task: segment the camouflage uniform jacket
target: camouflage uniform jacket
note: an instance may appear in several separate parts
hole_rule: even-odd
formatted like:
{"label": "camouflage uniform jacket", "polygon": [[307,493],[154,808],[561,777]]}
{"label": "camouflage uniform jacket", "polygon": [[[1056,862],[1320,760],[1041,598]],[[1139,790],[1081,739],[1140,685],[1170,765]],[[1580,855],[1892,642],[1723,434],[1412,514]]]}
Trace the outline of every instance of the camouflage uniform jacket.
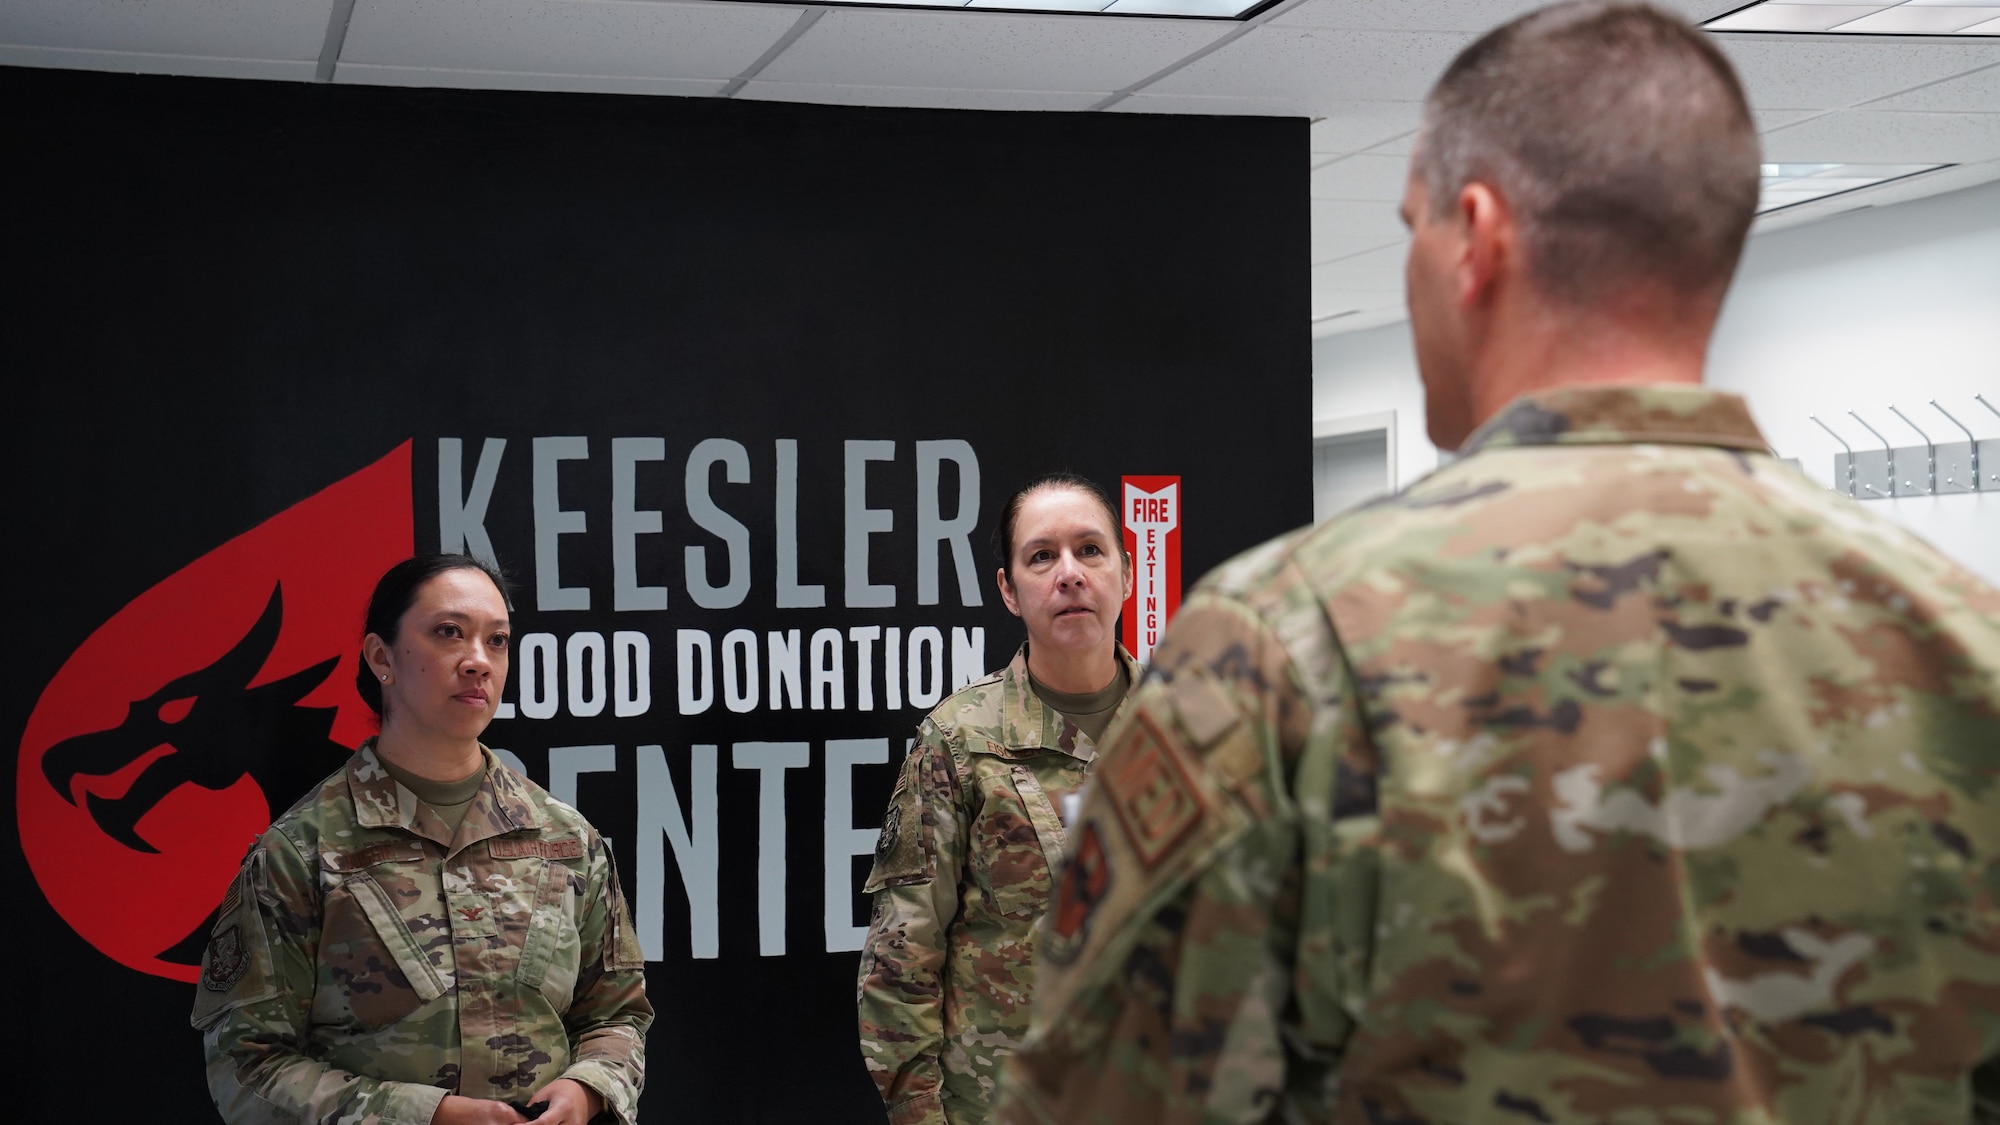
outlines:
{"label": "camouflage uniform jacket", "polygon": [[[1046,907],[1066,835],[1060,814],[1065,798],[1081,788],[1096,753],[1090,738],[1033,694],[1025,644],[1008,666],[950,695],[921,722],[886,812],[873,869],[864,890],[874,896],[872,924],[862,954],[858,986],[860,1040],[864,1059],[896,1125],[965,1125],[987,1120],[1000,1061],[1026,1031],[1035,948],[1034,924]],[[1136,685],[1140,666],[1120,647],[1118,656]]]}
{"label": "camouflage uniform jacket", "polygon": [[1353,1125],[1967,1123],[2000,1042],[2000,593],[1901,530],[1771,458],[1740,399],[1696,387],[1569,388],[1518,400],[1472,438],[1467,456],[1398,494],[1239,556],[1202,581],[1176,616],[1125,719],[1109,732],[1042,941],[1032,1032],[1007,1067],[999,1119],[1011,1122],[1332,1122]]}
{"label": "camouflage uniform jacket", "polygon": [[203,1031],[211,1094],[227,1122],[339,1122],[357,1125],[427,1125],[445,1094],[519,1102],[562,1076],[596,1090],[622,1125],[634,1125],[643,1075],[643,1042],[653,1014],[644,992],[644,968],[606,843],[579,813],[487,754],[488,774],[455,837],[377,762],[371,739],[341,769],[272,825],[252,849],[227,897],[205,955],[191,1022]]}

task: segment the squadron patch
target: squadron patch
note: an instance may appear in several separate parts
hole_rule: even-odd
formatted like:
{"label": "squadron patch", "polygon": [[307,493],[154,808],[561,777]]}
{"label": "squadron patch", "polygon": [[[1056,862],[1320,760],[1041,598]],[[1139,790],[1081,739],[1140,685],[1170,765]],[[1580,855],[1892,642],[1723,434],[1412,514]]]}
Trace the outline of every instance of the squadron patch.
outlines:
{"label": "squadron patch", "polygon": [[212,936],[206,952],[202,981],[204,987],[210,991],[227,992],[241,979],[248,966],[248,954],[242,941],[238,926],[230,925]]}
{"label": "squadron patch", "polygon": [[1058,965],[1071,964],[1084,945],[1091,918],[1110,892],[1113,871],[1096,822],[1092,820],[1083,827],[1075,853],[1065,867],[1058,885],[1041,954],[1046,959]]}
{"label": "squadron patch", "polygon": [[1148,873],[1198,826],[1206,809],[1204,798],[1177,754],[1167,748],[1167,740],[1150,714],[1140,708],[1117,753],[1100,768],[1101,784],[1144,870]]}
{"label": "squadron patch", "polygon": [[885,859],[894,853],[900,837],[902,813],[901,803],[892,803],[885,814],[876,845],[875,851],[878,861]]}

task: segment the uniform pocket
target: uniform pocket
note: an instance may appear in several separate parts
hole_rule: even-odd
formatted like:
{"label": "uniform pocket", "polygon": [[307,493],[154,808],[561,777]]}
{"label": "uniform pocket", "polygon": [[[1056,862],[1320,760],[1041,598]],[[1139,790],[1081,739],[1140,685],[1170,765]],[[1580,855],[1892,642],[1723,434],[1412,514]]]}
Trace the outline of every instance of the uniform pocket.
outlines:
{"label": "uniform pocket", "polygon": [[526,988],[539,990],[560,1014],[570,1006],[581,963],[578,913],[584,876],[562,861],[545,859],[522,952],[518,981]]}
{"label": "uniform pocket", "polygon": [[[355,856],[323,856],[322,868],[332,883],[324,895],[319,961],[324,978],[313,999],[313,1022],[331,1024],[351,1023],[369,1031],[389,1026],[444,995],[446,987],[441,975],[423,951],[376,872],[355,862]],[[393,853],[380,860],[422,858],[419,849],[413,858]]]}
{"label": "uniform pocket", "polygon": [[984,806],[975,827],[974,868],[993,911],[1012,918],[1033,919],[1045,911],[1053,884],[1052,867],[1061,857],[1065,830],[1050,799],[1028,765],[1013,763],[1005,774],[994,774],[984,794]]}

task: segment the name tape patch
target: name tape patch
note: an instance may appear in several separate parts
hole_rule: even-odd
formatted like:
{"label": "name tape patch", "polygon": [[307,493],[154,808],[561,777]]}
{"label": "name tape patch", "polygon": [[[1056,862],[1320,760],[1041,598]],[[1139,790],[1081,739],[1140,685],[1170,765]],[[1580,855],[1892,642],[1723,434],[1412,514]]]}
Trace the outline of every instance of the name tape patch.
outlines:
{"label": "name tape patch", "polygon": [[489,843],[489,854],[496,858],[512,859],[536,857],[548,859],[574,859],[583,857],[583,844],[579,837],[558,840],[524,839],[495,839]]}

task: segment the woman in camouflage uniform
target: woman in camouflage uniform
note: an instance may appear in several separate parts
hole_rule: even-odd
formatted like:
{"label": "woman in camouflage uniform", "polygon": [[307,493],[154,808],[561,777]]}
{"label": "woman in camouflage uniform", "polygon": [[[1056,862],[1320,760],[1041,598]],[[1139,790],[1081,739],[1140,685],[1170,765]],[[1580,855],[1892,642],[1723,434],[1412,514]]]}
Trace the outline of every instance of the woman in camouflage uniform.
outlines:
{"label": "woman in camouflage uniform", "polygon": [[508,670],[508,603],[498,571],[464,555],[407,559],[381,578],[369,607],[357,686],[381,718],[381,733],[263,833],[225,900],[203,962],[192,1022],[203,1031],[211,1094],[229,1123],[318,1121],[389,1125],[451,1125],[522,1122],[580,1125],[597,1117],[633,1125],[643,1076],[643,1040],[653,1015],[644,993],[644,969],[606,843],[579,814],[500,761],[478,741],[496,709]]}
{"label": "woman in camouflage uniform", "polygon": [[1016,493],[1005,509],[996,540],[1001,566],[995,577],[1003,601],[1024,623],[1028,638],[1008,666],[952,694],[924,719],[890,801],[867,890],[874,895],[873,921],[861,960],[858,1018],[863,1056],[896,1125],[964,1125],[986,1121],[1001,1061],[1026,1031],[1037,920],[1045,909],[1066,836],[1060,811],[1083,784],[1095,755],[1095,743],[1119,710],[1140,669],[1116,640],[1115,623],[1133,579],[1113,508],[1099,488],[1080,477],[1061,475],[1037,480]]}

